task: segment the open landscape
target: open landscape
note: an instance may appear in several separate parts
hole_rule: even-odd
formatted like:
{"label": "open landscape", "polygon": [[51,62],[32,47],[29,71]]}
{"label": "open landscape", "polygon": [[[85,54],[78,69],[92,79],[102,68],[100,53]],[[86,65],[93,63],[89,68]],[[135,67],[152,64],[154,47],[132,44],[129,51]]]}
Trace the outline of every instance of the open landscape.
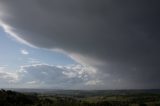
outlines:
{"label": "open landscape", "polygon": [[0,0],[0,106],[160,106],[160,0]]}
{"label": "open landscape", "polygon": [[[12,90],[1,90],[0,93],[0,106],[160,106],[160,90],[60,90],[42,89],[16,89]],[[17,92],[18,90],[19,92],[19,93]]]}

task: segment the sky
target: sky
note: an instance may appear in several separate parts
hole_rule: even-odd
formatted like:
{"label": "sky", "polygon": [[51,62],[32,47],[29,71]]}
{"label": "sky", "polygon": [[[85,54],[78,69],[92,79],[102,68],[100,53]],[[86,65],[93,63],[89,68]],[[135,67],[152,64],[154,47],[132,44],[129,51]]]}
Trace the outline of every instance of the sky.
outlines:
{"label": "sky", "polygon": [[160,25],[160,4],[159,0],[120,0],[99,0],[101,1],[93,0],[38,0],[0,0],[0,78],[0,87],[19,88],[41,88],[64,89],[160,89],[160,41],[159,31]]}

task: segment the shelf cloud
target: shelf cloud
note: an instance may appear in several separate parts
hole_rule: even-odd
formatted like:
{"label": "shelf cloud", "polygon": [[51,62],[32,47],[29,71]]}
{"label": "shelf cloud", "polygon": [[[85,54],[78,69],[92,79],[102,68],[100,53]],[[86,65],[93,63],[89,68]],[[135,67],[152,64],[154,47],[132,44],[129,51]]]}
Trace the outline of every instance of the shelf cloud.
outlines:
{"label": "shelf cloud", "polygon": [[[93,0],[44,0],[0,0],[0,25],[5,31],[16,39],[21,42],[35,47],[44,48],[52,50],[57,49],[65,51],[65,53],[77,61],[94,67],[97,71],[101,73],[101,79],[104,83],[103,88],[107,88],[108,86],[111,88],[160,88],[160,76],[159,78],[160,72],[160,30],[159,32],[160,24],[160,8],[159,6],[160,2],[157,0],[131,0],[133,1],[123,0],[120,1],[116,0],[99,0],[101,1]],[[65,71],[64,75],[71,77],[75,76],[71,72],[65,74]],[[88,84],[94,84],[99,81],[89,81]],[[31,81],[28,83],[35,83],[35,81]]]}

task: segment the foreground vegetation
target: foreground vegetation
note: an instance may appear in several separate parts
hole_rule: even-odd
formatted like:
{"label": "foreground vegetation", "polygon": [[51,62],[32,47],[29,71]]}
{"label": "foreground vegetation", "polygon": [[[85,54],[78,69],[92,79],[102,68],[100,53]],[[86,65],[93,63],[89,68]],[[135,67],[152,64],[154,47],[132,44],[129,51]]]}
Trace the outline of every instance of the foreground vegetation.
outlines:
{"label": "foreground vegetation", "polygon": [[160,106],[160,94],[143,94],[139,93],[135,94],[121,94],[117,95],[111,94],[113,95],[108,95],[104,96],[104,95],[93,96],[89,96],[83,95],[85,96],[79,95],[81,96],[76,95],[70,96],[72,95],[52,95],[46,94],[28,93],[20,93],[8,90],[9,91],[1,90],[0,91],[0,106]]}

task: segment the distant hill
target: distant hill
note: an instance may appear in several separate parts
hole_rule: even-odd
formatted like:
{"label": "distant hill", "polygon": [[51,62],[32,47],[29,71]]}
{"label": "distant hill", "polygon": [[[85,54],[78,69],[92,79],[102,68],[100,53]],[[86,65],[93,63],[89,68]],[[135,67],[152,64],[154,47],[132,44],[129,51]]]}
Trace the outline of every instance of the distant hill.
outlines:
{"label": "distant hill", "polygon": [[[34,92],[34,90],[32,90],[26,89],[28,90],[21,89],[21,93],[9,90],[2,90],[4,89],[0,90],[0,106],[160,106],[160,97],[159,90],[112,90],[94,90],[96,91],[90,90],[92,91],[88,90],[42,90]],[[23,90],[23,94],[22,92]]]}
{"label": "distant hill", "polygon": [[17,91],[15,92],[30,93],[34,93],[51,95],[53,96],[54,95],[60,95],[71,96],[69,95],[74,96],[102,96],[117,95],[126,95],[130,94],[130,95],[134,94],[132,95],[139,94],[160,94],[160,89],[140,89],[124,90],[71,90],[55,89],[31,89],[25,88],[27,89],[23,88],[19,89],[14,88],[16,89],[9,89],[7,90]]}

